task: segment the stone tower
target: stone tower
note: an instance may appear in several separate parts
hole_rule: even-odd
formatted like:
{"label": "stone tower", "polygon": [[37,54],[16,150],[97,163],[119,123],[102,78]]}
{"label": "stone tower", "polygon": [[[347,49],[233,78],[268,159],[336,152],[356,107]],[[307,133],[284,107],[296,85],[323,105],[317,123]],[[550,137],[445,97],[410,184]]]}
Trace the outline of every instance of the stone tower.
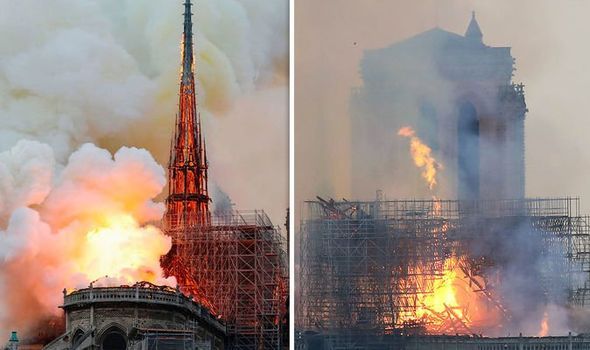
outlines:
{"label": "stone tower", "polygon": [[389,196],[404,197],[429,197],[432,193],[423,184],[409,155],[407,141],[396,136],[398,128],[411,125],[422,140],[432,148],[433,156],[445,167],[440,173],[439,186],[435,189],[436,195],[448,198],[475,199],[523,198],[525,190],[524,143],[524,122],[526,110],[523,87],[512,82],[514,60],[508,47],[491,47],[484,44],[482,32],[474,13],[464,36],[435,28],[388,47],[365,52],[360,69],[363,85],[353,91],[351,98],[352,192],[355,197],[365,197],[376,189],[383,189]]}

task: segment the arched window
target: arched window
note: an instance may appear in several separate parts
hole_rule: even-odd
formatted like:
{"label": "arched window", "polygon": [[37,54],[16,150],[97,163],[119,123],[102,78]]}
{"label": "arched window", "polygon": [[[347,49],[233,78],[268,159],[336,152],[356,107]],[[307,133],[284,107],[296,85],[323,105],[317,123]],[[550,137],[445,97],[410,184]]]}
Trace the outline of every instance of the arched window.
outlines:
{"label": "arched window", "polygon": [[465,102],[459,106],[458,113],[457,129],[458,147],[457,151],[458,159],[458,195],[460,199],[478,199],[480,192],[480,159],[479,138],[480,134],[479,125],[479,120],[475,107],[469,102]]}
{"label": "arched window", "polygon": [[77,348],[80,344],[84,335],[84,334],[83,330],[79,329],[77,329],[74,334],[73,338],[72,339],[72,344],[71,348],[73,349]]}
{"label": "arched window", "polygon": [[117,327],[112,327],[104,332],[100,342],[101,350],[127,350],[127,341],[125,333]]}
{"label": "arched window", "polygon": [[420,104],[420,117],[418,123],[418,134],[431,149],[435,152],[439,150],[438,123],[437,112],[435,108],[431,103],[425,101]]}

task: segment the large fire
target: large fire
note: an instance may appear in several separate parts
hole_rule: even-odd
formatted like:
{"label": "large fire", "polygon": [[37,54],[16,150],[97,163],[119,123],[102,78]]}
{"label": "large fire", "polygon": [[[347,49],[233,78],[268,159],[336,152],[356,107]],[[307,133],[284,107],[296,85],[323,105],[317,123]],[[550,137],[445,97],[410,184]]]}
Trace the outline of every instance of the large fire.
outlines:
{"label": "large fire", "polygon": [[79,266],[79,270],[85,274],[91,280],[107,276],[114,279],[120,283],[132,284],[138,281],[146,281],[154,283],[163,283],[159,263],[159,257],[170,249],[170,241],[156,227],[149,225],[141,227],[135,218],[128,214],[117,214],[104,219],[100,226],[90,231],[86,235],[83,250],[75,263]]}
{"label": "large fire", "polygon": [[[408,281],[401,282],[417,291],[427,291],[417,293],[414,302],[414,308],[398,315],[397,324],[422,324],[428,333],[435,334],[471,334],[500,325],[503,309],[485,289],[485,282],[481,277],[472,275],[469,271],[465,259],[453,252],[440,265],[439,272],[426,271],[420,266],[408,266]],[[410,139],[410,154],[415,165],[423,170],[421,174],[432,192],[436,187],[438,170],[443,169],[443,165],[433,157],[431,148],[419,138],[413,128],[406,126],[399,129],[398,135]],[[441,215],[441,201],[433,195],[434,206],[429,214],[436,217]],[[444,234],[448,230],[444,223],[436,230],[436,234]]]}
{"label": "large fire", "polygon": [[[401,281],[395,281],[407,290],[416,291],[411,302],[411,306],[398,313],[395,324],[399,326],[419,326],[424,328],[427,333],[434,334],[498,334],[505,331],[502,324],[510,324],[512,317],[510,313],[502,304],[494,289],[501,276],[482,276],[480,269],[473,269],[474,261],[458,248],[452,248],[444,254],[443,261],[422,263],[417,261],[407,267],[407,276]],[[437,182],[438,171],[443,169],[443,165],[433,157],[431,148],[421,140],[411,126],[404,126],[398,130],[398,135],[410,139],[410,154],[416,167],[422,170],[421,176],[426,182],[430,190],[434,192]],[[541,336],[548,336],[552,331],[550,305],[545,305],[541,318],[537,324],[533,321],[523,331]],[[440,226],[432,228],[434,235],[447,235],[449,230],[448,225],[442,217],[442,201],[432,194],[433,206],[427,214],[431,217],[441,219]],[[492,283],[488,283],[488,278],[493,278]]]}
{"label": "large fire", "polygon": [[[165,207],[153,200],[165,185],[164,171],[146,150],[123,147],[114,154],[87,143],[72,154],[66,166],[56,166],[50,148],[37,142],[21,141],[10,152],[0,153],[0,182],[12,184],[3,198],[11,198],[11,202],[0,202],[0,331],[12,328],[25,332],[46,317],[59,312],[58,306],[63,301],[61,291],[86,287],[98,278],[101,285],[131,284],[143,280],[158,284],[175,284],[174,279],[165,279],[159,263],[159,258],[170,250],[171,242],[158,228],[150,223],[160,221]],[[10,284],[11,288],[3,288],[5,282]],[[2,164],[14,165],[2,168]]]}
{"label": "large fire", "polygon": [[485,292],[476,290],[484,285],[484,281],[480,277],[469,276],[460,258],[453,256],[444,260],[444,266],[441,272],[433,277],[423,273],[417,266],[410,269],[411,274],[417,276],[415,283],[416,290],[429,290],[425,293],[417,293],[414,310],[400,314],[398,324],[414,324],[418,323],[424,326],[427,332],[433,334],[474,334],[498,326],[502,316],[501,309],[490,298]]}

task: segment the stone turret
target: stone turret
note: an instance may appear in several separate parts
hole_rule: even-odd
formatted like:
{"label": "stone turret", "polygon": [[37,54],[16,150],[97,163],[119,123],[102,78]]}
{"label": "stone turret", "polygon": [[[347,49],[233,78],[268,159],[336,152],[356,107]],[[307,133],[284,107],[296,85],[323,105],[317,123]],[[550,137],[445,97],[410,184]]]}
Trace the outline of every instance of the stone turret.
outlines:
{"label": "stone turret", "polygon": [[472,15],[472,17],[465,34],[465,37],[469,40],[475,43],[482,44],[483,44],[482,37],[483,39],[483,35],[475,16],[475,12],[473,10]]}

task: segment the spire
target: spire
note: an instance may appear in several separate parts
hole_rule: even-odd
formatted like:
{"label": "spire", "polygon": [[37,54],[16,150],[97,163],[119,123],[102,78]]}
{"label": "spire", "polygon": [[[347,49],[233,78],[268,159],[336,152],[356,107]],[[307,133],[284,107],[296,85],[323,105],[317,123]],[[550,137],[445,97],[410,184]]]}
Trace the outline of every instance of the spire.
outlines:
{"label": "spire", "polygon": [[483,35],[480,28],[475,16],[475,11],[472,11],[472,17],[465,34],[465,37],[471,41],[476,42],[480,44],[484,44],[483,43],[482,39]]}
{"label": "spire", "polygon": [[192,21],[192,14],[191,9],[192,5],[191,0],[186,0],[184,4],[185,9],[184,16],[183,44],[182,71],[182,83],[184,84],[188,83],[193,74],[192,68],[193,62],[193,44]]}
{"label": "spire", "polygon": [[200,116],[197,106],[198,105],[195,86],[195,81],[193,49],[192,16],[191,10],[192,4],[190,0],[184,0],[184,22],[182,56],[181,79],[179,89],[179,101],[174,134],[171,146],[168,168],[169,194],[166,201],[167,207],[164,226],[167,231],[172,232],[197,226],[204,226],[210,224],[209,201],[207,182],[207,163]]}

